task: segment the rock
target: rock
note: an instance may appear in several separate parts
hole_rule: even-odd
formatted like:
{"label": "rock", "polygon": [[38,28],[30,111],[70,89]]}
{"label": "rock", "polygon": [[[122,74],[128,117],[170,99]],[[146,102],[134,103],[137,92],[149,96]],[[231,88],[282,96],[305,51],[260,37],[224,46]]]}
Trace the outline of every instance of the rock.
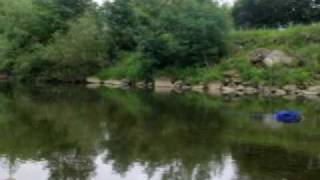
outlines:
{"label": "rock", "polygon": [[282,96],[287,95],[286,91],[281,89],[275,89],[274,91],[273,89],[273,94],[276,96]]}
{"label": "rock", "polygon": [[320,86],[312,86],[308,88],[307,87],[307,91],[309,91],[316,92],[320,94]]}
{"label": "rock", "polygon": [[192,87],[188,85],[183,85],[181,88],[182,91],[187,91],[191,90]]}
{"label": "rock", "polygon": [[99,78],[95,77],[88,77],[87,79],[86,77],[86,82],[90,84],[101,84],[102,82]]}
{"label": "rock", "polygon": [[235,94],[238,96],[242,96],[246,94],[242,91],[237,91]]}
{"label": "rock", "polygon": [[184,82],[180,80],[179,80],[174,83],[174,87],[177,89],[181,89],[182,87],[183,85],[184,87]]}
{"label": "rock", "polygon": [[156,93],[165,94],[170,93],[174,90],[173,86],[171,87],[160,86],[156,86],[155,85],[154,90]]}
{"label": "rock", "polygon": [[241,80],[237,78],[238,79],[233,79],[231,80],[234,85],[242,85],[243,83]]}
{"label": "rock", "polygon": [[271,67],[275,65],[282,65],[280,64],[287,65],[292,65],[294,61],[292,57],[289,56],[282,51],[278,50],[274,50],[268,55],[267,56],[263,61],[263,62],[267,67]]}
{"label": "rock", "polygon": [[125,85],[126,85],[130,86],[132,83],[133,82],[128,79],[122,79],[121,82]]}
{"label": "rock", "polygon": [[266,96],[271,96],[273,93],[273,88],[271,87],[266,87],[268,86],[264,87],[260,87],[261,91],[262,94]]}
{"label": "rock", "polygon": [[192,86],[191,89],[193,91],[202,93],[203,91],[204,93],[205,87],[204,85],[194,85],[196,86]]}
{"label": "rock", "polygon": [[256,88],[252,87],[247,87],[244,89],[244,93],[250,95],[259,93],[258,92],[258,90]]}
{"label": "rock", "polygon": [[221,93],[222,84],[219,82],[214,82],[210,83],[207,85],[208,91],[209,94],[216,95],[220,95]]}
{"label": "rock", "polygon": [[304,98],[308,100],[317,101],[317,102],[320,101],[320,97],[316,95],[305,95]]}
{"label": "rock", "polygon": [[90,83],[86,85],[86,88],[91,89],[97,89],[102,86],[101,85],[101,84],[94,83]]}
{"label": "rock", "polygon": [[147,87],[147,83],[144,81],[140,81],[142,82],[137,82],[135,85],[136,87],[142,89],[146,89]]}
{"label": "rock", "polygon": [[223,73],[223,74],[225,78],[232,78],[230,79],[235,78],[239,78],[240,77],[240,73],[236,70],[230,70]]}
{"label": "rock", "polygon": [[263,62],[266,57],[272,52],[272,50],[264,48],[261,48],[257,49],[253,51],[249,54],[249,59],[252,64],[257,65],[261,65],[265,64]]}
{"label": "rock", "polygon": [[116,88],[129,87],[131,83],[130,80],[129,80],[123,79],[125,80],[105,80],[104,83],[105,86],[108,87]]}
{"label": "rock", "polygon": [[238,92],[236,88],[230,87],[225,87],[227,86],[221,88],[221,90],[222,94],[226,94],[224,95],[231,94],[237,94],[237,92]]}
{"label": "rock", "polygon": [[263,87],[262,90],[263,95],[268,96],[282,96],[287,95],[287,92],[285,90],[276,88],[277,87]]}
{"label": "rock", "polygon": [[167,79],[157,79],[156,81],[155,79],[154,86],[157,87],[163,87],[172,88],[172,90],[175,86],[175,84],[173,84],[171,80]]}
{"label": "rock", "polygon": [[320,93],[316,91],[302,90],[301,93],[302,96],[315,96],[320,94]]}
{"label": "rock", "polygon": [[298,89],[299,88],[295,85],[285,85],[287,86],[283,86],[283,90],[284,90],[290,94],[294,94]]}
{"label": "rock", "polygon": [[223,86],[228,86],[232,84],[232,82],[230,78],[225,78],[227,79],[224,79],[222,83],[223,83]]}
{"label": "rock", "polygon": [[236,86],[236,90],[240,92],[244,92],[245,87],[241,85],[237,85],[239,86]]}
{"label": "rock", "polygon": [[153,83],[151,82],[142,81],[135,83],[135,87],[141,89],[152,89],[153,87]]}
{"label": "rock", "polygon": [[264,48],[260,48],[253,51],[249,54],[249,59],[252,64],[257,65],[263,65],[269,67],[271,67],[275,65],[293,65],[295,62],[295,58],[291,57],[282,51],[278,50],[272,50]]}

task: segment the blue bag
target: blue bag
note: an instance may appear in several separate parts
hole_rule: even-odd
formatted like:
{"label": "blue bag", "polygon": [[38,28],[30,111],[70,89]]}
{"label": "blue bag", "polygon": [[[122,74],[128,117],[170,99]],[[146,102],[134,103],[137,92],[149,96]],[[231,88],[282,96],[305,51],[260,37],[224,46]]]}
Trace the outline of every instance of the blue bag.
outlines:
{"label": "blue bag", "polygon": [[292,111],[282,111],[278,112],[273,115],[273,119],[280,122],[287,123],[297,123],[301,121],[302,119],[302,117],[300,113]]}

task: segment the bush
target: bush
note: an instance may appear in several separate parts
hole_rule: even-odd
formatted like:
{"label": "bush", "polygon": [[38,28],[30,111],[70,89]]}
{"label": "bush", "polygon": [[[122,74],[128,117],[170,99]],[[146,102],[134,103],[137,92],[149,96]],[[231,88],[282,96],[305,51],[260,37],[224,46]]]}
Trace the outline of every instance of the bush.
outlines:
{"label": "bush", "polygon": [[145,57],[140,53],[136,52],[126,52],[119,55],[119,59],[116,64],[113,65],[102,70],[98,73],[98,77],[99,77],[103,79],[120,79],[139,80],[147,80],[150,73],[148,71],[151,69],[147,66],[150,62],[150,60]]}

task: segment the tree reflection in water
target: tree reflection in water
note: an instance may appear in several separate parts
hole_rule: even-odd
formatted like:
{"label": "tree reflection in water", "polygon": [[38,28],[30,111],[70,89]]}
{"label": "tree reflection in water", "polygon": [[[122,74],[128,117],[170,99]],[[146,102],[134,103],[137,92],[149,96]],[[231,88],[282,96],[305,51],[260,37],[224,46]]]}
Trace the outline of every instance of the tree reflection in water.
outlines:
{"label": "tree reflection in water", "polygon": [[[173,94],[161,95],[155,93],[101,89],[97,90],[90,90],[80,87],[73,87],[45,86],[26,88],[6,86],[1,85],[0,90],[0,155],[9,159],[14,159],[13,165],[29,161],[46,161],[50,179],[89,179],[100,178],[96,172],[96,158],[103,154],[103,162],[112,166],[115,173],[124,176],[138,164],[144,168],[144,173],[150,178],[159,176],[163,179],[184,179],[208,180],[228,173],[238,179],[302,179],[306,177],[311,180],[320,177],[320,167],[319,158],[320,147],[318,134],[320,125],[317,113],[320,106],[315,102],[301,102],[281,100],[268,100],[256,98],[245,98],[227,103],[224,99],[189,93],[177,95]],[[300,124],[289,126],[283,126],[278,129],[265,128],[262,122],[249,120],[252,112],[268,113],[285,107],[294,108],[304,113],[307,120]]]}

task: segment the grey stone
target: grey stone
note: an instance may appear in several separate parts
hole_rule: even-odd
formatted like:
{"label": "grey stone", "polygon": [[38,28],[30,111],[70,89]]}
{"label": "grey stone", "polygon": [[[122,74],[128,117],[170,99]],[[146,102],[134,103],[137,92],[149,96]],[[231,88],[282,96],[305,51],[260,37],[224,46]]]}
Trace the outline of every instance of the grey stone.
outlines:
{"label": "grey stone", "polygon": [[209,95],[210,94],[217,95],[221,94],[221,92],[222,84],[219,82],[212,82],[207,85]]}
{"label": "grey stone", "polygon": [[97,89],[102,86],[101,85],[101,84],[94,83],[90,83],[86,85],[86,88],[91,89]]}
{"label": "grey stone", "polygon": [[237,94],[237,92],[238,92],[236,88],[232,87],[230,87],[224,86],[224,88],[223,86],[221,90],[222,94]]}
{"label": "grey stone", "polygon": [[192,91],[199,92],[201,93],[205,91],[205,86],[203,85],[194,85],[196,86],[192,86],[191,89]]}
{"label": "grey stone", "polygon": [[154,86],[157,87],[164,87],[171,88],[173,89],[175,85],[176,84],[172,83],[172,81],[168,79],[157,79],[156,81],[155,79]]}
{"label": "grey stone", "polygon": [[301,93],[301,95],[306,96],[312,96],[315,95],[313,96],[319,95],[319,92],[306,90],[302,90]]}
{"label": "grey stone", "polygon": [[287,95],[286,91],[281,89],[275,89],[273,92],[274,95],[278,96],[282,96]]}
{"label": "grey stone", "polygon": [[299,88],[295,85],[287,85],[283,87],[283,90],[287,91],[287,92],[292,94],[293,93],[297,91],[298,89]]}
{"label": "grey stone", "polygon": [[86,82],[90,84],[101,84],[102,82],[99,78],[95,77],[88,77],[87,79],[86,77]]}
{"label": "grey stone", "polygon": [[139,82],[138,82],[134,85],[138,88],[144,89],[147,88],[147,83],[143,81]]}
{"label": "grey stone", "polygon": [[307,91],[318,92],[320,95],[320,86],[311,86],[307,88]]}
{"label": "grey stone", "polygon": [[244,89],[244,93],[249,95],[253,94],[257,94],[258,92],[258,90],[256,88],[252,87],[247,87]]}
{"label": "grey stone", "polygon": [[263,62],[266,66],[271,67],[275,65],[283,64],[284,65],[292,65],[294,61],[294,59],[282,51],[278,50],[273,50],[263,61]]}
{"label": "grey stone", "polygon": [[256,65],[260,65],[264,64],[263,62],[266,57],[272,52],[272,50],[264,48],[261,48],[257,49],[253,51],[249,54],[249,59],[252,64]]}

